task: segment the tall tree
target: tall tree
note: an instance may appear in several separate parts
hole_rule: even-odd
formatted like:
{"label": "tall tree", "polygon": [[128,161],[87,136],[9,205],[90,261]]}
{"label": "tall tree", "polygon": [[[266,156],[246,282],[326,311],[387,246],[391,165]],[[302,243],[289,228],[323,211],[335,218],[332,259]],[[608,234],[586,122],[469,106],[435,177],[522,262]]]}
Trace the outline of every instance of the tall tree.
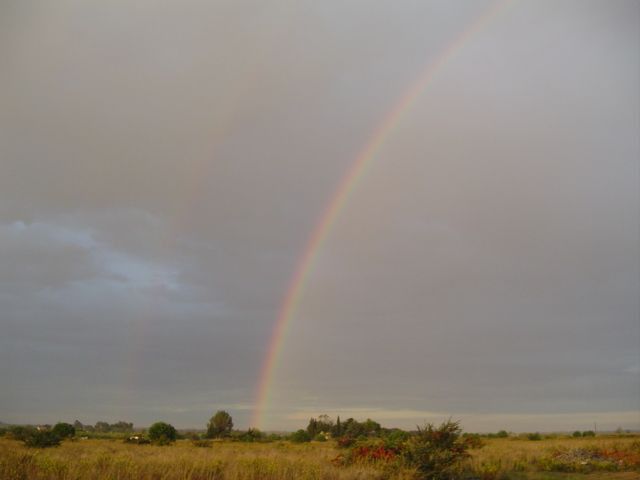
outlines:
{"label": "tall tree", "polygon": [[338,437],[342,435],[342,428],[339,414],[337,417],[336,423],[333,429],[333,432],[332,432],[335,437]]}
{"label": "tall tree", "polygon": [[207,426],[207,438],[217,438],[229,435],[233,427],[233,423],[231,415],[227,412],[220,409],[215,415],[211,417]]}

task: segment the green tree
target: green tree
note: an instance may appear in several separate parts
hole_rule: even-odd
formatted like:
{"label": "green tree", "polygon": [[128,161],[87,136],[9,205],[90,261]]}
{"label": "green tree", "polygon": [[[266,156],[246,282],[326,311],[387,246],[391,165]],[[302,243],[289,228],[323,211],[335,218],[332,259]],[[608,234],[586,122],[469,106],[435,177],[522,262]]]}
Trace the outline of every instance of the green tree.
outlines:
{"label": "green tree", "polygon": [[373,435],[378,435],[381,429],[381,425],[379,423],[372,420],[368,418],[364,423],[363,426],[366,435],[372,436]]}
{"label": "green tree", "polygon": [[338,437],[342,435],[342,427],[340,419],[340,416],[337,416],[336,424],[334,426],[332,433],[335,437]]}
{"label": "green tree", "polygon": [[133,423],[121,421],[118,421],[118,422],[110,425],[110,429],[112,432],[129,433],[133,431]]}
{"label": "green tree", "polygon": [[354,418],[348,418],[342,425],[343,434],[349,437],[356,438],[364,434],[364,430],[361,423],[357,422]]}
{"label": "green tree", "polygon": [[314,438],[319,431],[318,426],[318,422],[315,418],[311,418],[307,426],[306,430],[310,437]]}
{"label": "green tree", "polygon": [[68,423],[60,422],[53,427],[52,432],[59,437],[63,439],[66,438],[71,438],[75,436],[76,430],[73,425]]}
{"label": "green tree", "polygon": [[309,442],[311,441],[311,437],[307,431],[305,430],[301,429],[291,434],[290,439],[292,442],[297,443]]}
{"label": "green tree", "polygon": [[168,444],[175,441],[177,437],[177,432],[175,428],[171,425],[167,423],[163,422],[156,422],[149,428],[148,433],[150,439],[156,443],[163,445]]}
{"label": "green tree", "polygon": [[106,422],[102,421],[98,421],[95,425],[94,428],[96,432],[98,432],[105,433],[110,431],[110,425]]}
{"label": "green tree", "polygon": [[231,433],[233,426],[233,422],[231,416],[227,411],[219,410],[209,421],[207,428],[207,438],[218,438],[222,437],[227,436]]}
{"label": "green tree", "polygon": [[322,433],[331,433],[334,427],[334,423],[328,415],[323,414],[318,417],[317,424],[318,433],[324,432]]}
{"label": "green tree", "polygon": [[380,433],[381,427],[379,423],[369,419],[364,422],[359,422],[350,417],[342,424],[341,428],[344,435],[354,438],[370,436],[376,436]]}

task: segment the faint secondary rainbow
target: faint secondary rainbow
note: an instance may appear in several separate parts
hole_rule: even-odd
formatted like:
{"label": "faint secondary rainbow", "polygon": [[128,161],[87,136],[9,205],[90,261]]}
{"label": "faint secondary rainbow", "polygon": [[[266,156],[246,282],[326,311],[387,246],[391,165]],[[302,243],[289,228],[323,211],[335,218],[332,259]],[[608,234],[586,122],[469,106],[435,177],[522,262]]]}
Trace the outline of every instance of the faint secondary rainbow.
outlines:
{"label": "faint secondary rainbow", "polygon": [[314,263],[323,244],[329,235],[340,213],[378,151],[393,131],[403,116],[426,88],[442,66],[456,54],[470,38],[500,13],[509,2],[505,1],[494,2],[431,63],[423,70],[419,77],[398,100],[373,132],[368,141],[357,155],[340,181],[314,228],[298,262],[278,312],[277,319],[271,335],[268,350],[262,365],[254,410],[251,422],[252,427],[261,428],[269,399],[270,388],[288,328],[301,298],[307,278],[313,269]]}

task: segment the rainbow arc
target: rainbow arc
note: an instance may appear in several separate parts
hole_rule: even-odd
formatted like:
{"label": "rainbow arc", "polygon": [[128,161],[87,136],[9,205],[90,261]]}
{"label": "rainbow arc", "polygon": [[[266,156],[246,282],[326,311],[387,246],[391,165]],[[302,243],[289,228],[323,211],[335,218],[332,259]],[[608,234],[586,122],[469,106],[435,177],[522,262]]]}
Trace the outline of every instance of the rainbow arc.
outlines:
{"label": "rainbow arc", "polygon": [[393,106],[370,136],[368,141],[351,163],[328,202],[313,230],[298,262],[280,306],[260,374],[255,406],[251,422],[251,427],[262,428],[269,400],[270,392],[281,351],[286,339],[286,334],[302,296],[306,281],[312,272],[316,258],[341,212],[379,150],[393,132],[403,117],[426,89],[443,66],[455,56],[472,37],[498,16],[510,2],[500,1],[493,3],[445,48],[435,60],[428,65]]}

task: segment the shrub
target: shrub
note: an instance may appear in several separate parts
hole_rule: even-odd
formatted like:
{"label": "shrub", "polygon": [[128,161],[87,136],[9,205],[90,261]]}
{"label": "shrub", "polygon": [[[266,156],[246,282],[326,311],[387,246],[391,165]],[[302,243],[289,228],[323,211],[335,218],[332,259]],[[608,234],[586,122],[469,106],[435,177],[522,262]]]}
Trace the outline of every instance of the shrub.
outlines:
{"label": "shrub", "polygon": [[261,441],[265,438],[265,434],[258,429],[254,428],[250,428],[246,431],[235,431],[230,434],[231,441],[246,442],[256,442]]}
{"label": "shrub", "polygon": [[301,443],[308,442],[312,441],[310,436],[306,430],[301,429],[291,434],[290,439],[292,442],[297,443]]}
{"label": "shrub", "polygon": [[249,428],[246,433],[241,438],[245,441],[251,442],[258,441],[262,440],[265,436],[263,432],[256,428]]}
{"label": "shrub", "polygon": [[71,438],[75,436],[76,432],[74,426],[68,423],[60,422],[53,427],[52,432],[61,438]]}
{"label": "shrub", "polygon": [[23,440],[27,447],[36,448],[45,448],[57,446],[60,444],[61,440],[53,431],[49,430],[34,430],[27,435]]}
{"label": "shrub", "polygon": [[424,428],[418,428],[418,432],[410,438],[406,445],[406,449],[404,453],[406,463],[417,470],[423,479],[432,480],[447,480],[456,477],[460,462],[470,456],[467,451],[469,446],[461,437],[461,429],[458,422],[449,420],[436,428],[431,424],[426,424]]}
{"label": "shrub", "polygon": [[405,443],[410,437],[409,433],[399,429],[387,430],[382,438],[385,447],[399,451],[403,448]]}
{"label": "shrub", "polygon": [[31,434],[36,431],[35,428],[28,426],[13,426],[8,429],[8,437],[12,439],[20,441],[23,441]]}
{"label": "shrub", "polygon": [[538,441],[542,440],[542,436],[537,432],[533,433],[531,433],[527,434],[527,439],[533,441]]}
{"label": "shrub", "polygon": [[166,445],[175,441],[177,437],[177,432],[175,428],[171,425],[164,422],[155,422],[149,429],[148,434],[151,441],[160,445]]}
{"label": "shrub", "polygon": [[574,431],[572,435],[573,437],[577,438],[582,437],[582,433],[579,431]]}
{"label": "shrub", "polygon": [[340,448],[348,448],[352,446],[356,443],[356,439],[350,436],[346,435],[337,439],[337,446]]}
{"label": "shrub", "polygon": [[595,435],[596,435],[594,431],[584,431],[583,433],[582,431],[582,436],[585,437],[595,437]]}
{"label": "shrub", "polygon": [[389,462],[395,460],[401,452],[400,448],[387,446],[384,441],[378,440],[368,440],[357,444],[351,451],[351,462],[364,462],[368,463],[375,462]]}

